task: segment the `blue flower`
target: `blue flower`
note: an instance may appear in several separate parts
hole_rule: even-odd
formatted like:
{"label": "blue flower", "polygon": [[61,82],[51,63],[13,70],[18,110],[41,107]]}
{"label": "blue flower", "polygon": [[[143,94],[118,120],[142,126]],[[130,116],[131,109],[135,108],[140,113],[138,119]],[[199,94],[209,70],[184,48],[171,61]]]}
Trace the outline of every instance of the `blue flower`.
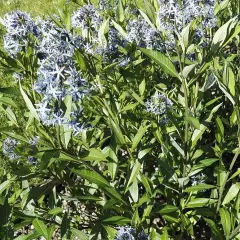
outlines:
{"label": "blue flower", "polygon": [[145,104],[146,104],[146,108],[147,112],[154,113],[152,114],[158,115],[162,115],[166,113],[167,109],[173,105],[173,102],[162,94],[158,94],[160,93],[153,95],[150,99],[149,98]]}
{"label": "blue flower", "polygon": [[89,29],[96,33],[98,29],[102,22],[102,17],[94,6],[90,4],[89,4],[82,7],[78,10],[73,13],[72,18],[72,26],[76,28]]}
{"label": "blue flower", "polygon": [[6,29],[6,33],[3,38],[4,38],[4,47],[5,49],[9,54],[10,55],[15,57],[22,49],[22,48],[28,44],[28,38],[29,34],[33,34],[36,37],[38,37],[40,33],[38,28],[37,26],[28,14],[19,10],[14,12],[8,13],[4,16],[4,18],[3,22]]}
{"label": "blue flower", "polygon": [[9,158],[11,160],[15,160],[20,158],[20,157],[17,152],[16,149],[19,144],[20,143],[16,140],[12,138],[7,138],[3,141],[2,150],[5,156]]}
{"label": "blue flower", "polygon": [[119,226],[117,235],[114,240],[149,240],[149,238],[147,234],[146,234],[142,231],[139,233],[136,232],[136,230],[130,227],[126,226],[122,227],[120,227]]}

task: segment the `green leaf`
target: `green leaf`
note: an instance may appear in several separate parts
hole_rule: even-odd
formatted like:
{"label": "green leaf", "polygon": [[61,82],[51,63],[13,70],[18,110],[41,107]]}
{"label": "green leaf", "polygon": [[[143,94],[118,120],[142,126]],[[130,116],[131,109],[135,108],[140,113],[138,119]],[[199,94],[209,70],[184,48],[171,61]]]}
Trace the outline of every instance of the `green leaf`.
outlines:
{"label": "green leaf", "polygon": [[132,184],[129,188],[129,192],[132,198],[135,203],[138,202],[139,198],[139,193],[138,182],[136,178],[135,178]]}
{"label": "green leaf", "polygon": [[226,88],[223,84],[223,82],[222,84],[219,80],[218,82],[218,85],[219,87],[226,96],[231,102],[233,105],[234,106],[235,106],[235,102],[233,98],[228,92]]}
{"label": "green leaf", "polygon": [[235,96],[235,77],[233,72],[231,68],[228,68],[228,88],[232,96]]}
{"label": "green leaf", "polygon": [[124,201],[122,197],[115,189],[116,188],[110,187],[109,188],[105,188],[103,189],[108,196],[115,199],[116,200],[120,201],[127,206],[129,205]]}
{"label": "green leaf", "polygon": [[184,52],[186,48],[187,48],[189,39],[190,25],[192,24],[189,24],[185,27],[184,27],[180,35],[180,42],[182,42],[182,48]]}
{"label": "green leaf", "polygon": [[5,112],[7,115],[10,121],[16,125],[18,127],[19,127],[16,116],[15,115],[11,108],[7,107],[7,110],[6,108]]}
{"label": "green leaf", "polygon": [[127,34],[124,30],[119,24],[112,20],[112,22],[114,26],[122,36],[126,39],[127,38]]}
{"label": "green leaf", "polygon": [[194,208],[203,207],[210,204],[217,202],[217,200],[208,198],[196,198],[194,199],[189,202],[188,203],[186,206],[188,208]]}
{"label": "green leaf", "polygon": [[104,224],[103,228],[104,227],[108,235],[109,239],[113,240],[116,236],[118,231],[114,228],[109,226],[105,226]]}
{"label": "green leaf", "polygon": [[[203,133],[206,131],[207,127],[205,125],[201,124],[200,123],[200,127],[199,129],[195,129],[192,135],[191,142],[192,140],[192,144],[191,148],[192,148],[196,145],[198,140],[202,137]],[[222,103],[218,105],[213,108],[210,113],[207,119],[206,118],[206,122],[210,122],[212,118],[214,113],[221,107]]]}
{"label": "green leaf", "polygon": [[125,112],[131,110],[132,110],[139,104],[137,103],[133,103],[129,104],[125,106],[121,109],[121,112]]}
{"label": "green leaf", "polygon": [[67,212],[66,211],[62,219],[61,226],[61,235],[62,239],[64,237],[66,237],[67,233],[68,235],[69,227],[69,223],[70,223]]}
{"label": "green leaf", "polygon": [[161,240],[169,240],[169,236],[168,233],[167,228],[164,228],[163,233],[161,236]]}
{"label": "green leaf", "polygon": [[27,106],[31,113],[34,117],[36,120],[40,121],[38,114],[32,103],[25,92],[24,91],[21,86],[20,81],[19,84],[20,91]]}
{"label": "green leaf", "polygon": [[12,181],[11,180],[8,180],[4,181],[2,184],[1,182],[0,189],[0,195],[8,188],[9,188],[12,183]]}
{"label": "green leaf", "polygon": [[221,221],[223,228],[226,238],[227,240],[229,236],[231,231],[231,219],[229,211],[223,208],[220,208],[219,213],[220,213]]}
{"label": "green leaf", "polygon": [[104,20],[102,24],[99,29],[98,34],[98,38],[101,45],[104,49],[105,49],[107,45],[107,41],[105,37],[105,33],[108,27],[109,23],[109,17],[108,19]]}
{"label": "green leaf", "polygon": [[235,28],[237,21],[237,17],[233,17],[235,18],[232,18],[226,23],[219,28],[214,35],[211,46],[209,54],[210,55],[214,53],[220,49],[224,44],[224,43],[227,38],[229,39],[231,35],[230,32]]}
{"label": "green leaf", "polygon": [[89,152],[87,156],[82,158],[83,160],[94,161],[107,161],[106,156],[99,150],[95,148],[91,148],[88,150]]}
{"label": "green leaf", "polygon": [[39,238],[40,237],[42,236],[38,233],[36,232],[32,233],[31,233],[27,235],[18,236],[17,238],[14,238],[14,240],[35,240]]}
{"label": "green leaf", "polygon": [[219,115],[216,119],[216,122],[218,130],[222,138],[224,137],[224,127],[222,122],[220,118],[219,119]]}
{"label": "green leaf", "polygon": [[113,181],[115,179],[117,172],[118,161],[118,157],[116,153],[117,151],[116,149],[112,149],[114,148],[109,146],[104,149],[108,154],[107,158],[108,158],[109,162],[108,160],[108,170],[110,175]]}
{"label": "green leaf", "polygon": [[70,230],[76,238],[77,236],[79,240],[88,240],[89,238],[86,234],[79,230],[75,228],[71,228],[71,230]]}
{"label": "green leaf", "polygon": [[121,216],[114,216],[103,220],[103,223],[113,224],[124,225],[130,223],[131,223],[131,219]]}
{"label": "green leaf", "polygon": [[136,178],[140,170],[141,166],[141,164],[137,161],[136,161],[131,171],[131,173],[126,187],[127,189],[129,185],[130,187],[130,185]]}
{"label": "green leaf", "polygon": [[47,213],[51,215],[56,215],[63,212],[63,209],[61,207],[57,207],[53,209],[52,209]]}
{"label": "green leaf", "polygon": [[2,133],[6,134],[6,135],[18,140],[28,143],[29,141],[22,136],[17,134],[13,132],[8,132],[2,131]]}
{"label": "green leaf", "polygon": [[205,92],[206,91],[212,87],[216,82],[217,80],[217,76],[216,78],[215,74],[211,73],[207,78],[207,79],[204,85],[201,90]]}
{"label": "green leaf", "polygon": [[165,215],[163,214],[168,214],[169,213],[178,211],[178,207],[177,207],[173,205],[165,205],[159,212],[161,213],[159,214]]}
{"label": "green leaf", "polygon": [[55,229],[55,225],[51,225],[48,229],[48,236],[47,240],[51,240],[53,236]]}
{"label": "green leaf", "polygon": [[138,9],[138,10],[147,23],[153,28],[155,28],[154,25],[149,18],[145,12],[144,12],[140,9]]}
{"label": "green leaf", "polygon": [[240,175],[240,169],[238,169],[228,180],[228,181]]}
{"label": "green leaf", "polygon": [[116,15],[119,22],[123,22],[125,17],[124,16],[124,10],[122,2],[122,0],[119,0],[118,3],[116,11]]}
{"label": "green leaf", "polygon": [[[65,97],[64,101],[66,108],[66,110],[64,116],[67,119],[71,118],[70,117],[70,115],[72,111],[72,96],[69,96],[69,95]],[[65,148],[67,148],[70,140],[71,139],[72,131],[73,130],[70,130],[67,126],[63,125],[63,129],[64,133],[63,135],[64,139],[64,144]]]}
{"label": "green leaf", "polygon": [[195,170],[201,168],[205,168],[212,165],[214,163],[220,160],[217,158],[208,158],[210,159],[205,159],[198,162],[201,164],[198,164],[194,165],[192,169]]}
{"label": "green leaf", "polygon": [[228,191],[222,203],[222,205],[224,205],[228,203],[236,197],[240,189],[240,183],[234,183],[236,184],[232,184],[232,185]]}
{"label": "green leaf", "polygon": [[35,218],[32,223],[36,231],[40,234],[47,239],[48,235],[48,232],[47,227],[42,220],[41,220],[37,218]]}
{"label": "green leaf", "polygon": [[146,86],[146,82],[145,79],[143,79],[139,86],[139,91],[141,96],[144,94]]}
{"label": "green leaf", "polygon": [[185,118],[187,122],[191,124],[194,128],[199,130],[200,128],[200,124],[198,119],[190,116],[189,116]]}
{"label": "green leaf", "polygon": [[0,93],[11,95],[18,96],[19,96],[22,94],[18,91],[20,90],[16,87],[8,87],[4,88],[0,88]]}
{"label": "green leaf", "polygon": [[140,128],[139,128],[137,133],[134,138],[132,142],[132,150],[134,150],[138,145],[141,140],[145,134],[147,130],[148,126],[145,126],[141,125]]}
{"label": "green leaf", "polygon": [[183,71],[183,75],[186,79],[187,78],[189,74],[193,72],[197,64],[192,64],[188,66],[186,66],[184,67]]}
{"label": "green leaf", "polygon": [[6,106],[10,105],[15,108],[17,108],[18,107],[14,101],[10,98],[6,97],[0,97],[0,102],[1,102],[6,105],[8,105]]}
{"label": "green leaf", "polygon": [[197,185],[189,187],[188,188],[183,191],[185,192],[193,192],[205,190],[209,189],[216,188],[214,185],[204,184],[201,184]]}
{"label": "green leaf", "polygon": [[161,67],[164,72],[174,77],[179,78],[178,74],[173,64],[169,58],[159,52],[148,49],[146,49],[140,48],[141,51],[150,58]]}
{"label": "green leaf", "polygon": [[167,215],[163,215],[163,218],[167,221],[169,222],[178,224],[180,221],[181,220],[172,216]]}
{"label": "green leaf", "polygon": [[144,8],[146,12],[148,17],[151,21],[151,22],[155,23],[156,19],[155,21],[156,14],[156,11],[152,5],[151,5],[149,1],[144,1]]}
{"label": "green leaf", "polygon": [[126,142],[122,132],[119,126],[120,125],[118,125],[111,119],[110,118],[110,123],[112,127],[113,132],[115,133],[116,137],[119,142],[119,143],[124,144],[126,144]]}
{"label": "green leaf", "polygon": [[137,207],[133,215],[131,223],[132,226],[138,227],[138,226],[140,222],[139,213],[138,214],[138,209]]}
{"label": "green leaf", "polygon": [[178,179],[177,175],[172,167],[166,162],[162,160],[159,160],[158,162],[162,171],[163,174],[166,175],[169,180],[173,179],[176,183],[178,180]]}
{"label": "green leaf", "polygon": [[84,179],[88,180],[89,182],[94,183],[101,187],[111,187],[111,186],[107,180],[98,173],[90,170],[79,170],[73,169],[72,171],[76,174],[80,176]]}

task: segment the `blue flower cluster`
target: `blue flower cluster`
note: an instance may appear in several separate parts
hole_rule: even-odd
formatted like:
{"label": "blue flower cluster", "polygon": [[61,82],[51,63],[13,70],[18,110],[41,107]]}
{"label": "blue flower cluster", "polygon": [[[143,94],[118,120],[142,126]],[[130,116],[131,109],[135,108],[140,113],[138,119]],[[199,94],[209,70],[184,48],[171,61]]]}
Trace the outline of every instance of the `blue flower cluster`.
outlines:
{"label": "blue flower cluster", "polygon": [[159,25],[160,25],[162,29],[170,31],[175,31],[173,30],[181,31],[184,26],[192,21],[192,20],[197,19],[201,20],[201,25],[202,23],[203,28],[212,28],[216,26],[217,20],[214,14],[214,10],[215,0],[208,1],[204,0],[185,0],[180,3],[176,0],[159,0],[160,8],[158,14]]}
{"label": "blue flower cluster", "polygon": [[18,144],[19,146],[19,142],[16,140],[12,138],[6,138],[3,142],[2,148],[3,154],[11,160],[16,160],[20,158],[20,156],[17,152],[17,149],[16,151]]}
{"label": "blue flower cluster", "polygon": [[64,117],[65,114],[61,107],[61,102],[64,101],[67,96],[71,96],[73,101],[77,109],[77,106],[88,92],[85,79],[81,77],[80,73],[76,68],[73,58],[75,48],[74,45],[74,39],[72,35],[64,29],[57,27],[56,24],[48,20],[40,22],[41,35],[41,39],[38,50],[38,54],[41,56],[40,61],[40,66],[37,72],[37,80],[34,87],[35,91],[44,96],[41,102],[36,104],[39,115],[44,124],[49,126],[64,125],[74,130],[74,135],[82,131],[82,127],[77,121],[78,116],[73,112],[77,110],[72,108],[72,113],[70,114],[70,118]]}
{"label": "blue flower cluster", "polygon": [[[2,150],[3,154],[8,158],[11,160],[17,160],[21,158],[21,155],[18,153],[17,148],[18,147],[24,147],[21,143],[21,142],[15,139],[11,138],[7,138],[3,141]],[[30,146],[31,151],[33,151],[40,139],[38,136],[36,136],[31,139],[30,139],[28,143]],[[28,163],[34,165],[37,163],[37,158],[33,156],[28,156],[27,159]],[[26,150],[29,146],[26,148],[25,148]]]}
{"label": "blue flower cluster", "polygon": [[32,19],[27,13],[20,11],[14,11],[16,12],[7,13],[4,17],[4,18],[3,22],[6,30],[6,34],[4,36],[4,46],[5,50],[9,53],[10,56],[15,57],[28,43],[28,37],[30,33],[36,37],[39,36],[39,30],[37,26]]}
{"label": "blue flower cluster", "polygon": [[142,231],[139,233],[136,232],[136,230],[130,227],[126,226],[122,227],[119,227],[118,230],[117,237],[116,235],[115,240],[149,240],[149,238],[147,234],[146,234]]}
{"label": "blue flower cluster", "polygon": [[161,35],[159,31],[150,26],[144,19],[139,19],[135,20],[129,21],[127,28],[128,32],[127,39],[130,42],[134,42],[139,46],[145,48],[149,48],[153,49],[162,50],[163,46],[161,39]]}
{"label": "blue flower cluster", "polygon": [[101,25],[102,21],[102,17],[94,6],[90,4],[89,4],[82,7],[78,10],[72,15],[72,26],[76,28],[80,28],[83,30],[88,30],[90,29],[93,33],[97,34],[99,26]]}
{"label": "blue flower cluster", "polygon": [[166,113],[167,109],[173,105],[173,102],[168,98],[162,94],[158,93],[154,95],[149,99],[147,101],[145,104],[146,104],[146,108],[147,112],[154,113],[152,114],[158,115],[162,115]]}

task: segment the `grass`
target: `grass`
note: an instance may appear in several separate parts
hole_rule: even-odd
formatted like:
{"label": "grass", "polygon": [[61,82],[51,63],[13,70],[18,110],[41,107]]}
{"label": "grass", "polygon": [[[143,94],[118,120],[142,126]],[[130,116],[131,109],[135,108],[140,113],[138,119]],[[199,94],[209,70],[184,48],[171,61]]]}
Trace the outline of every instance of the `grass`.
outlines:
{"label": "grass", "polygon": [[48,14],[49,13],[53,14],[57,12],[60,7],[61,9],[61,5],[65,3],[65,0],[0,0],[0,7],[1,5],[0,12],[0,13],[1,18],[6,13],[17,9],[28,12],[29,13],[33,16],[43,16]]}

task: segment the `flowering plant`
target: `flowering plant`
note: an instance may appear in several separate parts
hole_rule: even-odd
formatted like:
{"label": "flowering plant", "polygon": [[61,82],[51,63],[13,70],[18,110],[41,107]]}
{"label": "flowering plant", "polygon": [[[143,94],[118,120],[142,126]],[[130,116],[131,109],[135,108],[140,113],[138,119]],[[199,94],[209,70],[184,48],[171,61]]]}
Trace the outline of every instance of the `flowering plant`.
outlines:
{"label": "flowering plant", "polygon": [[240,191],[238,162],[240,143],[239,86],[239,15],[240,7],[237,0],[185,0],[87,1],[79,1],[66,2],[58,14],[42,19],[34,19],[28,14],[19,10],[6,14],[1,21],[4,29],[0,54],[1,71],[13,76],[12,86],[0,89],[0,107],[5,119],[1,125],[0,213],[0,239],[37,239],[41,237],[48,239],[142,239],[240,239],[239,226],[239,207]]}

